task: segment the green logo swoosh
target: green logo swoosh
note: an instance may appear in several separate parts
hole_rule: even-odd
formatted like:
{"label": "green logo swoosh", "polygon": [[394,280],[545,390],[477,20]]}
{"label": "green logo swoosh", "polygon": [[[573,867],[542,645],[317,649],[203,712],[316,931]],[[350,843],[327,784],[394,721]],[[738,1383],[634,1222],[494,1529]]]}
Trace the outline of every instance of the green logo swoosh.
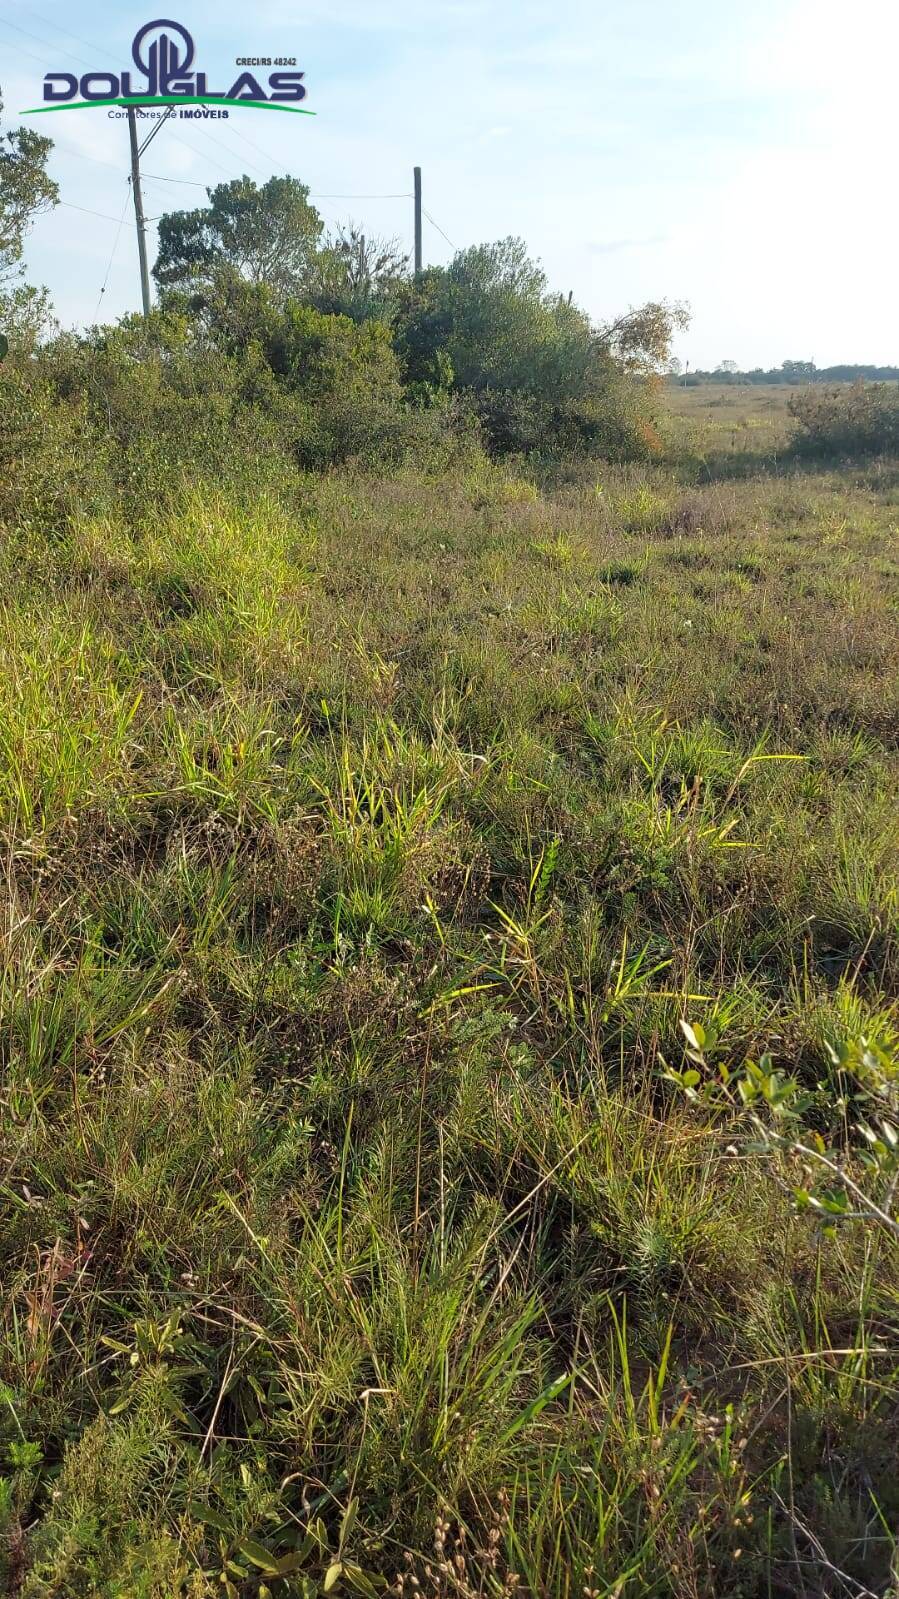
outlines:
{"label": "green logo swoosh", "polygon": [[216,95],[196,96],[171,95],[148,97],[119,97],[92,101],[70,102],[58,105],[46,105],[21,111],[19,115],[28,115],[88,108],[104,108],[112,106],[203,105],[215,105],[264,109],[303,115],[317,115],[315,111],[304,108],[265,101]]}

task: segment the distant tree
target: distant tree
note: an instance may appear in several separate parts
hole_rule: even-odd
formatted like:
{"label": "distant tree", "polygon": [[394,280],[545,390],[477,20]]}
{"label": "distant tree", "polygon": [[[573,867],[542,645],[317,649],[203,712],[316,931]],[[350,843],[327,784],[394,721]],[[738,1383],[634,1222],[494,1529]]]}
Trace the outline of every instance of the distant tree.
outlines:
{"label": "distant tree", "polygon": [[[25,239],[33,219],[56,204],[58,199],[58,186],[45,170],[53,141],[32,130],[18,128],[0,135],[0,287],[19,274]],[[3,108],[0,99],[0,116]]]}
{"label": "distant tree", "polygon": [[816,372],[816,367],[814,361],[794,360],[784,360],[781,369],[785,379],[792,382],[805,382],[813,380]]}
{"label": "distant tree", "polygon": [[738,363],[732,359],[727,359],[720,362],[715,371],[720,374],[733,375],[739,372]]}
{"label": "distant tree", "polygon": [[272,177],[261,187],[245,176],[208,190],[209,206],[162,215],[159,224],[159,253],[152,272],[162,288],[208,290],[222,277],[236,276],[254,284],[265,284],[280,303],[308,295],[323,228],[322,218],[308,200],[309,189],[293,177]]}

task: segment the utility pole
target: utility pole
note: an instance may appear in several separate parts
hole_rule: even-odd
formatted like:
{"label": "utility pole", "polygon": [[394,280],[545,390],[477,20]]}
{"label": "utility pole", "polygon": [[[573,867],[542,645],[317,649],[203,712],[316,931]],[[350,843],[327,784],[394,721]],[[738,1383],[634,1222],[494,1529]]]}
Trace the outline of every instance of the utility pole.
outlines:
{"label": "utility pole", "polygon": [[146,321],[150,315],[150,291],[146,244],[145,222],[140,179],[139,152],[137,134],[135,108],[128,105],[127,110],[131,155],[131,177],[134,205],[140,268],[143,314]]}
{"label": "utility pole", "polygon": [[420,166],[414,166],[414,259],[416,276],[420,275],[423,269],[422,244],[422,197],[421,170]]}

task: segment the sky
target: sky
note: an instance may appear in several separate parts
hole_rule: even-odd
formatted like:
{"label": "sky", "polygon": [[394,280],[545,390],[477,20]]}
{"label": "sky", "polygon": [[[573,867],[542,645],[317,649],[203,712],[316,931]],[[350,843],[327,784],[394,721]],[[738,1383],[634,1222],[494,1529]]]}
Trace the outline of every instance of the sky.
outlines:
{"label": "sky", "polygon": [[[287,171],[308,185],[328,225],[352,218],[370,231],[412,244],[412,165],[423,168],[425,261],[445,264],[455,248],[517,234],[543,263],[552,286],[573,296],[599,323],[651,298],[687,301],[693,317],[675,352],[693,367],[779,365],[783,359],[899,363],[895,285],[899,237],[896,194],[899,9],[893,0],[752,0],[740,5],[714,0],[316,0],[167,1],[176,19],[191,31],[211,88],[231,83],[238,55],[296,55],[315,118],[244,108],[218,123],[165,125],[144,158],[147,216],[203,203],[204,187],[246,173],[257,181]],[[36,221],[26,249],[29,279],[47,285],[62,326],[85,326],[140,307],[137,249],[129,196],[127,126],[96,109],[22,120],[55,139],[50,165],[64,203]],[[4,126],[16,125],[21,109],[40,104],[45,71],[121,70],[131,64],[131,39],[156,8],[108,0],[0,0],[0,80]]]}

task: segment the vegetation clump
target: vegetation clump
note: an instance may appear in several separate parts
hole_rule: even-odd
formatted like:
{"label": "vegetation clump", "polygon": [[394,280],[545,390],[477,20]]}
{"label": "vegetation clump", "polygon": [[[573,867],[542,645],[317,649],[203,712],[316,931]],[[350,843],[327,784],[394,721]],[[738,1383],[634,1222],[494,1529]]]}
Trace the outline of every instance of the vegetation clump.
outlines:
{"label": "vegetation clump", "polygon": [[791,396],[789,408],[798,425],[797,447],[802,453],[835,456],[895,455],[899,449],[899,383],[857,383],[829,390],[804,389]]}

